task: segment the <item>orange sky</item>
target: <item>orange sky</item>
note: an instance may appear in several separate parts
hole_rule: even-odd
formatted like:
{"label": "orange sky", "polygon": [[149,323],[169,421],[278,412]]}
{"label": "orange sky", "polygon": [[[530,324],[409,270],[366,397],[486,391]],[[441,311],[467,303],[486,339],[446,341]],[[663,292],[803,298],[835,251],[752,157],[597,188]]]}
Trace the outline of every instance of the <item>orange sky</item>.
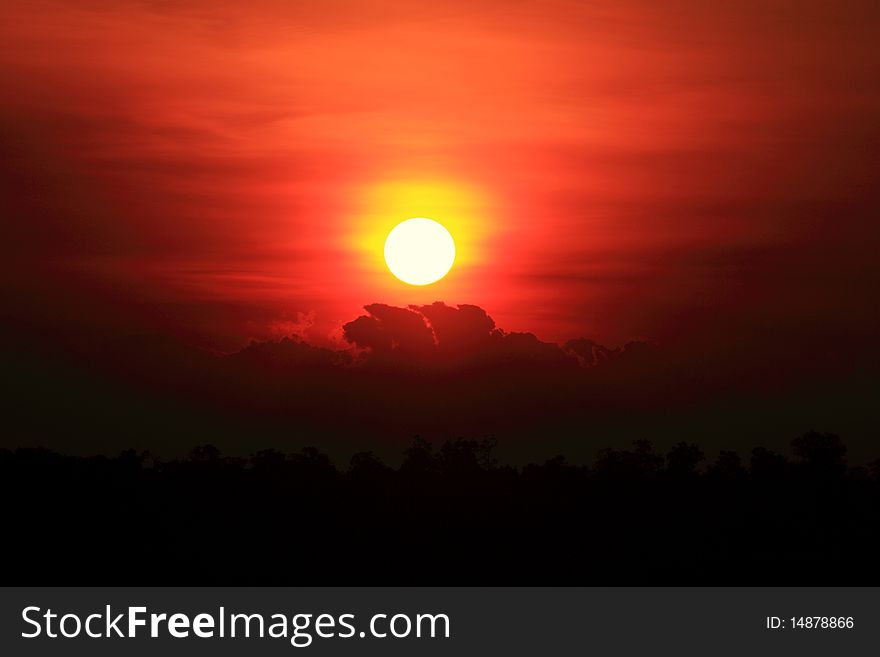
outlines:
{"label": "orange sky", "polygon": [[[144,304],[185,340],[221,349],[293,331],[325,343],[368,302],[480,304],[506,329],[529,330],[550,341],[585,335],[614,345],[635,337],[668,341],[711,329],[785,332],[805,319],[866,329],[868,297],[853,291],[875,272],[880,58],[876,44],[877,2],[762,1],[729,3],[632,1],[560,2],[481,1],[430,3],[365,0],[306,2],[2,0],[0,28],[0,124],[6,149],[3,196],[10,220],[4,264],[15,279],[89,280]],[[446,280],[426,288],[411,288],[391,277],[381,262],[381,236],[396,220],[427,215],[449,226],[459,245],[460,259]]]}

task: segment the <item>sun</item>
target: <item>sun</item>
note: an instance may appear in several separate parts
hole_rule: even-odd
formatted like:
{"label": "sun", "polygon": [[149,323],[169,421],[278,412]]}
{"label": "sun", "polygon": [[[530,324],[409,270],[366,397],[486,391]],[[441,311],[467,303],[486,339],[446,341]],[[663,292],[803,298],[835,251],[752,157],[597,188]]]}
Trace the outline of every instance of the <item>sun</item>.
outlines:
{"label": "sun", "polygon": [[400,223],[391,230],[386,239],[384,247],[384,255],[387,266],[393,275],[402,281],[411,285],[420,286],[432,284],[443,278],[450,270],[454,262],[456,253],[454,240],[448,230],[438,222],[427,218],[412,218]]}

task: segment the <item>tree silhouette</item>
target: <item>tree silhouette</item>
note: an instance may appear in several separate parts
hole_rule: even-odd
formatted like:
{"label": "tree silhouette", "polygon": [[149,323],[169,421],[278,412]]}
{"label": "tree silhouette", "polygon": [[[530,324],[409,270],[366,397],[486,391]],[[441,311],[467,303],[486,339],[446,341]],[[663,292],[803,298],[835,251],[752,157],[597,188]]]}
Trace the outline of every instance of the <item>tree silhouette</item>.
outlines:
{"label": "tree silhouette", "polygon": [[670,449],[666,456],[667,471],[670,475],[680,477],[688,477],[697,475],[697,468],[700,463],[705,460],[705,456],[701,449],[696,445],[683,442],[679,442]]}
{"label": "tree silhouette", "polygon": [[497,440],[455,438],[438,447],[417,436],[405,450],[399,468],[388,467],[371,451],[356,452],[342,472],[314,446],[292,454],[260,449],[247,458],[227,456],[210,444],[195,447],[183,459],[165,460],[127,449],[114,458],[65,456],[43,449],[0,450],[0,490],[6,500],[7,559],[18,566],[7,574],[11,584],[36,574],[46,582],[109,584],[119,583],[120,574],[139,583],[231,584],[334,583],[446,584],[803,584],[806,571],[811,583],[873,583],[880,535],[880,458],[867,466],[845,468],[846,447],[837,435],[810,432],[791,441],[793,460],[759,446],[752,451],[747,469],[736,452],[724,451],[706,468],[700,446],[680,441],[662,455],[645,439],[626,449],[601,449],[592,467],[570,464],[563,455],[519,468],[501,465],[492,456]]}
{"label": "tree silhouette", "polygon": [[845,457],[847,449],[840,438],[836,434],[811,431],[794,439],[792,443],[792,449],[794,456],[802,461],[808,467],[817,472],[821,472],[830,475],[840,475],[845,469]]}

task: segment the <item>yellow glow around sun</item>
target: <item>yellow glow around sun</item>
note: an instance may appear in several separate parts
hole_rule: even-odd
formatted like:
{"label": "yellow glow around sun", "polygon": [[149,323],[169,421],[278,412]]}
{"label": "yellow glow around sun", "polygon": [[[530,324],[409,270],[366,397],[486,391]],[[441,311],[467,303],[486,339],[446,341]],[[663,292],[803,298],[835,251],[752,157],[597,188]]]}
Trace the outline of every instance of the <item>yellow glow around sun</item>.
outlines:
{"label": "yellow glow around sun", "polygon": [[[443,277],[449,270],[448,266],[438,273],[440,265],[429,265],[425,253],[434,253],[441,263],[444,257],[455,264],[455,281],[466,280],[469,273],[483,262],[483,247],[490,225],[487,200],[482,192],[471,186],[451,181],[391,178],[382,182],[367,183],[352,194],[356,201],[346,240],[349,248],[360,256],[355,260],[358,273],[357,285],[382,290],[382,298],[397,301],[388,286],[401,287],[397,280],[421,287],[434,283],[442,284],[449,290],[451,276]],[[394,229],[414,218],[432,218],[449,236],[447,245],[424,250],[411,246],[393,254],[389,253],[389,237]],[[392,262],[408,253],[427,261],[410,263],[417,271],[403,269]],[[402,300],[421,299],[410,295]],[[432,274],[425,273],[431,267],[436,267]],[[397,279],[388,275],[389,268]],[[425,293],[432,288],[426,286]]]}
{"label": "yellow glow around sun", "polygon": [[438,222],[427,218],[411,218],[397,225],[387,236],[384,247],[384,255],[387,266],[394,276],[406,283],[419,286],[431,284],[443,278],[450,270],[455,259],[455,243],[449,231]]}

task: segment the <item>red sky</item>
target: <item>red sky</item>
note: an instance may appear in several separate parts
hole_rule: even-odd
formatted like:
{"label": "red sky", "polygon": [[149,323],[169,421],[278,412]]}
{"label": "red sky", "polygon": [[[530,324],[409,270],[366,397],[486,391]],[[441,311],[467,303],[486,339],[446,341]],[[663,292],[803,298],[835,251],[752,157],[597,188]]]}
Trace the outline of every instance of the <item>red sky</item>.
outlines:
{"label": "red sky", "polygon": [[[369,302],[480,304],[504,329],[532,331],[550,341],[584,335],[612,345],[639,337],[664,342],[706,340],[729,347],[755,340],[804,344],[872,338],[878,324],[870,287],[876,281],[880,51],[877,47],[878,2],[763,1],[723,3],[610,0],[591,2],[236,1],[208,0],[136,2],[3,0],[0,27],[0,136],[3,144],[4,270],[22,298],[85,288],[133,303],[184,340],[222,350],[295,330],[325,344]],[[381,237],[395,222],[413,216],[431,216],[453,230],[460,258],[448,278],[428,288],[411,288],[391,277],[381,261]]]}

